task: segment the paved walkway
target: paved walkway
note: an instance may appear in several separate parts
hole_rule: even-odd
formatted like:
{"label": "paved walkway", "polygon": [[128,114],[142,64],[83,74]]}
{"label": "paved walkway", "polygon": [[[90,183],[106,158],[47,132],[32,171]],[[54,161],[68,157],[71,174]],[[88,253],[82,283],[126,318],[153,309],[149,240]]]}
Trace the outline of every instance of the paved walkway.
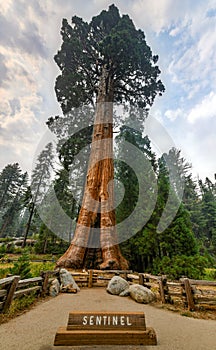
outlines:
{"label": "paved walkway", "polygon": [[[127,350],[131,349],[164,350],[216,350],[216,321],[210,320],[202,320],[184,317],[178,314],[151,306],[137,303],[128,297],[119,297],[108,294],[105,289],[97,288],[91,289],[82,289],[78,294],[61,294],[57,297],[49,300],[38,305],[26,313],[12,320],[5,324],[0,325],[0,350],[67,350],[96,349],[109,350],[114,349]],[[157,334],[158,342],[158,346],[94,346],[88,347],[84,346],[76,347],[54,347],[53,343],[56,331],[58,327],[67,325],[68,315],[69,311],[145,311],[146,325],[154,328]]]}

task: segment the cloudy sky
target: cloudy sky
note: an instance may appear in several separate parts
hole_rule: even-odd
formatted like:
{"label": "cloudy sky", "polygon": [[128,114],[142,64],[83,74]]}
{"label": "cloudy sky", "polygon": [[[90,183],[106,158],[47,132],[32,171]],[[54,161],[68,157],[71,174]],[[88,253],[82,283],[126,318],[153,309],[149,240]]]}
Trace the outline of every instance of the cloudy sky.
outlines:
{"label": "cloudy sky", "polygon": [[54,55],[60,47],[61,43],[60,31],[62,18],[70,19],[75,14],[87,21],[114,2],[122,14],[129,14],[136,26],[145,32],[148,45],[152,48],[154,54],[159,54],[159,66],[162,72],[161,78],[166,88],[165,94],[156,100],[154,106],[151,111],[151,115],[157,118],[173,140],[177,148],[182,150],[182,154],[193,166],[193,175],[202,178],[209,176],[212,180],[216,169],[215,153],[216,145],[216,0],[120,0],[113,1],[96,0],[1,0],[0,5],[0,145],[1,149],[0,160],[0,170],[8,163],[18,162],[23,170],[31,171],[32,161],[39,143],[46,131],[45,122],[49,116],[61,114],[54,92],[55,77],[60,73],[53,59]]}

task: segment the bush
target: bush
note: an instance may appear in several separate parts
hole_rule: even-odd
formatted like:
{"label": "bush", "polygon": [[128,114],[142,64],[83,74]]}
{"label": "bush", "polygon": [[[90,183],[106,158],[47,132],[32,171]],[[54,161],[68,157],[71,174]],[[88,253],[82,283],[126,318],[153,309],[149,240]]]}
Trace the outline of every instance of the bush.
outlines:
{"label": "bush", "polygon": [[43,271],[54,270],[55,266],[55,263],[49,262],[46,262],[42,263],[31,263],[31,271],[32,277],[36,277],[40,276],[41,272]]}
{"label": "bush", "polygon": [[164,274],[168,276],[168,278],[177,280],[182,277],[186,277],[194,279],[202,279],[205,274],[205,269],[209,263],[207,258],[198,255],[192,256],[188,256],[183,255],[179,256],[175,256],[171,258],[168,257],[164,257],[160,260],[155,261],[153,268],[153,274],[160,275]]}
{"label": "bush", "polygon": [[216,269],[206,269],[205,274],[205,279],[208,280],[216,280]]}
{"label": "bush", "polygon": [[10,268],[6,267],[5,269],[3,266],[3,269],[1,265],[0,270],[0,279],[5,278],[10,272]]}
{"label": "bush", "polygon": [[15,265],[11,268],[10,269],[10,273],[14,275],[18,275],[22,278],[20,279],[30,278],[32,277],[31,270],[30,260],[29,255],[27,250],[24,250],[22,254],[14,264]]}
{"label": "bush", "polygon": [[3,258],[6,253],[6,245],[4,244],[0,246],[0,259]]}

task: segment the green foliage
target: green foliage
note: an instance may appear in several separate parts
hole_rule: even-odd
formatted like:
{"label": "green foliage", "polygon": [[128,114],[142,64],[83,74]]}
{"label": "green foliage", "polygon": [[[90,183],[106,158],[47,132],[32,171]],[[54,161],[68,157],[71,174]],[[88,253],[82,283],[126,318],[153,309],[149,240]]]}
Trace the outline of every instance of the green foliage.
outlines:
{"label": "green foliage", "polygon": [[182,277],[186,277],[194,279],[202,279],[205,274],[205,269],[209,264],[207,258],[197,255],[193,256],[180,255],[170,258],[165,256],[161,260],[159,259],[155,260],[152,272],[157,275],[167,275],[171,279],[177,280]]}
{"label": "green foliage", "polygon": [[9,267],[5,267],[1,265],[0,266],[0,279],[5,278],[10,272],[10,268]]}
{"label": "green foliage", "polygon": [[6,253],[6,245],[4,244],[0,246],[0,258],[4,257],[4,256]]}
{"label": "green foliage", "polygon": [[20,213],[24,205],[23,200],[24,196],[27,186],[27,181],[28,177],[27,173],[22,173],[18,163],[7,165],[0,173],[0,237],[10,236],[14,236],[19,226],[19,219]]}
{"label": "green foliage", "polygon": [[10,269],[10,273],[14,275],[18,275],[23,279],[32,277],[31,270],[30,260],[28,251],[26,250],[24,250],[22,254],[18,259],[18,261],[14,262],[14,266]]}
{"label": "green foliage", "polygon": [[32,277],[36,277],[40,276],[42,271],[54,270],[55,267],[55,263],[53,262],[45,262],[43,263],[31,263],[31,273]]}
{"label": "green foliage", "polygon": [[37,242],[34,247],[34,249],[35,253],[40,254],[63,254],[67,249],[69,245],[69,242],[65,242],[64,240],[60,239],[51,231],[43,224],[42,224],[40,228],[40,232],[38,237]]}
{"label": "green foliage", "polygon": [[113,4],[107,11],[103,11],[97,16],[93,17],[90,23],[85,22],[76,16],[72,17],[72,26],[69,25],[66,19],[63,19],[62,24],[61,33],[63,41],[61,48],[55,56],[55,60],[59,67],[62,73],[57,79],[55,87],[57,98],[60,103],[64,114],[68,113],[73,107],[77,107],[83,104],[93,103],[98,93],[101,80],[102,71],[106,70],[108,80],[114,88],[113,102],[122,102],[124,101],[146,108],[152,105],[157,94],[161,94],[164,90],[164,86],[158,78],[160,71],[156,63],[159,56],[153,56],[150,47],[146,44],[145,35],[141,30],[137,30],[128,15],[120,16],[118,9]]}
{"label": "green foliage", "polygon": [[8,316],[12,316],[16,315],[22,311],[27,309],[30,308],[31,305],[35,303],[35,302],[38,298],[35,293],[37,292],[33,292],[28,295],[25,295],[18,298],[14,300],[13,301],[7,314]]}
{"label": "green foliage", "polygon": [[212,269],[208,268],[210,269],[205,269],[205,274],[204,278],[207,280],[216,280],[216,269]]}

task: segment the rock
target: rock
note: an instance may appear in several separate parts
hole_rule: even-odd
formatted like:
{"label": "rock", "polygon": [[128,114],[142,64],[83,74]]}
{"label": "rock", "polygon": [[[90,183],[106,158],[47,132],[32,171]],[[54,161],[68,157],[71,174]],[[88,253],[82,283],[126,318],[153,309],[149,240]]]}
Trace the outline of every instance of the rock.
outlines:
{"label": "rock", "polygon": [[58,280],[59,279],[54,279],[51,283],[49,290],[49,295],[53,297],[55,297],[59,294],[60,290],[60,284]]}
{"label": "rock", "polygon": [[107,291],[111,294],[118,295],[124,291],[128,289],[129,289],[129,284],[126,280],[121,277],[117,276],[114,276],[109,282],[107,287]]}
{"label": "rock", "polygon": [[130,288],[126,289],[119,294],[119,296],[124,297],[125,297],[130,295],[129,289]]}
{"label": "rock", "polygon": [[61,292],[66,293],[77,293],[77,289],[73,288],[73,286],[71,285],[66,285],[68,286],[61,287]]}
{"label": "rock", "polygon": [[155,300],[156,298],[155,294],[149,289],[141,285],[137,284],[134,284],[129,287],[129,290],[131,298],[140,303],[149,303]]}
{"label": "rock", "polygon": [[61,289],[68,286],[68,287],[72,289],[77,289],[75,290],[80,291],[80,289],[76,283],[70,272],[63,268],[61,268],[60,271],[60,277],[61,285]]}

